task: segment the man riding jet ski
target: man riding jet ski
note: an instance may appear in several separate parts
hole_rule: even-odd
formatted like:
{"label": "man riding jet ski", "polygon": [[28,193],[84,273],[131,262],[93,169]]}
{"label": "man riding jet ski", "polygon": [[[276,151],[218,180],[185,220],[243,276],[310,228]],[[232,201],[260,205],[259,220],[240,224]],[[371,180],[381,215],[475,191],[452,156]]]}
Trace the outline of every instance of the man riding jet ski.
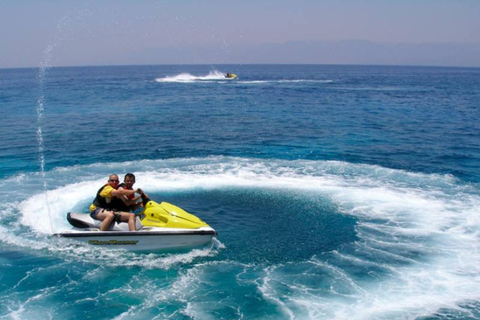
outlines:
{"label": "man riding jet ski", "polygon": [[[130,232],[131,231],[135,231],[135,215],[129,212],[128,204],[132,201],[127,197],[132,196],[136,193],[140,195],[135,199],[139,199],[143,193],[142,189],[130,190],[123,188],[117,189],[119,184],[118,174],[111,174],[106,184],[99,189],[93,202],[90,206],[90,215],[92,219],[98,220],[102,221],[100,228],[101,231],[106,231],[113,220],[120,222],[128,222]],[[122,210],[125,205],[127,210]]]}
{"label": "man riding jet ski", "polygon": [[[129,219],[127,225],[120,219],[115,224],[112,219],[108,224],[103,220],[93,219],[92,214],[68,212],[67,217],[68,222],[74,227],[70,230],[62,231],[53,235],[73,239],[93,245],[111,247],[137,251],[160,251],[176,249],[188,249],[206,245],[216,236],[216,231],[205,222],[197,217],[176,206],[166,202],[158,203],[149,199],[139,188],[123,194],[125,195],[139,193],[142,199],[143,211],[137,217],[133,213],[123,212],[134,216],[133,229]],[[115,213],[109,203],[108,211],[112,212],[115,218]],[[105,185],[96,195],[100,194]]]}

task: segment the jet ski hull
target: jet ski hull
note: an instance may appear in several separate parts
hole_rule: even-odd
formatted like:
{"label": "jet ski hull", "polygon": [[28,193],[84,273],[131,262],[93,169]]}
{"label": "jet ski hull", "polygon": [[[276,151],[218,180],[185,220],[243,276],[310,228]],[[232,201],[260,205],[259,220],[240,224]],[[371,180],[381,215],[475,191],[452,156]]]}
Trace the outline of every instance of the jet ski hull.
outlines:
{"label": "jet ski hull", "polygon": [[123,249],[134,251],[156,252],[161,251],[173,251],[196,248],[208,245],[216,235],[216,231],[202,220],[178,207],[165,202],[159,203],[149,200],[145,205],[143,213],[136,217],[135,231],[129,231],[128,223],[111,223],[107,231],[100,231],[101,221],[92,219],[89,214],[69,212],[66,219],[74,228],[53,234],[56,236],[73,239],[95,246]]}
{"label": "jet ski hull", "polygon": [[173,251],[191,249],[205,246],[211,243],[212,239],[216,234],[215,230],[211,228],[203,228],[200,230],[162,230],[158,228],[147,230],[131,231],[105,231],[81,229],[77,230],[70,230],[55,234],[56,236],[73,239],[90,245],[134,251],[156,252],[167,251]]}

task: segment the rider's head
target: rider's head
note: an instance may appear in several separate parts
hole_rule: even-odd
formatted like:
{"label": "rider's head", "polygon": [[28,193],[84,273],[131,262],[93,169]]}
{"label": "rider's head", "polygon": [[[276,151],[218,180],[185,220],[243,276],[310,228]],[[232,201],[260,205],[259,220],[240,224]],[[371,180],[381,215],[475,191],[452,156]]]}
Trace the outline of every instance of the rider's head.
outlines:
{"label": "rider's head", "polygon": [[118,175],[114,174],[111,174],[109,177],[108,184],[114,188],[116,188],[118,186],[119,182]]}
{"label": "rider's head", "polygon": [[131,189],[133,186],[135,182],[135,175],[131,173],[127,173],[124,178],[124,182],[127,188]]}

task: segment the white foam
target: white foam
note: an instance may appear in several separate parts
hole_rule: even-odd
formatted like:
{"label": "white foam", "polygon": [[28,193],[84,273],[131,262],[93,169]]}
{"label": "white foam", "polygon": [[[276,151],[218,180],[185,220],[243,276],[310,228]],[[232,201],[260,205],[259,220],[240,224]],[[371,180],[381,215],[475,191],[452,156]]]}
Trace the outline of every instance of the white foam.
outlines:
{"label": "white foam", "polygon": [[[54,229],[69,228],[64,215],[74,208],[87,207],[96,191],[110,173],[132,171],[136,174],[138,186],[149,192],[211,190],[235,188],[280,190],[279,192],[303,192],[330,199],[342,213],[358,219],[355,228],[358,239],[352,246],[352,253],[340,252],[333,253],[334,259],[329,264],[313,257],[311,261],[303,262],[306,267],[295,273],[299,265],[282,273],[282,266],[275,266],[267,270],[258,288],[265,298],[278,305],[287,317],[357,319],[412,317],[433,314],[441,308],[459,309],[461,302],[471,299],[480,301],[480,220],[479,216],[480,200],[476,186],[462,183],[451,176],[421,174],[367,165],[359,165],[333,161],[298,161],[264,160],[222,157],[152,160],[60,168],[46,173],[49,189],[48,196]],[[19,225],[1,229],[1,241],[48,251],[68,257],[80,256],[90,262],[111,265],[131,265],[146,268],[172,267],[179,264],[192,262],[195,258],[215,255],[217,251],[194,251],[184,255],[139,257],[131,253],[122,253],[85,246],[75,247],[53,243],[41,235],[51,233],[45,217],[48,213],[45,196],[41,193],[41,178],[37,175],[21,176],[4,179],[0,184],[0,192],[4,198],[12,198],[9,206],[2,204],[2,219],[7,221],[19,214]],[[354,279],[335,265],[335,260],[356,269],[377,268],[386,272],[384,276],[364,282]],[[324,276],[323,281],[333,281],[327,289],[299,283],[307,267],[315,274]],[[201,314],[201,307],[190,304],[184,312],[188,314]],[[29,240],[18,234],[23,227],[34,231]],[[83,181],[72,183],[78,177]],[[290,294],[285,295],[285,286]]]}
{"label": "white foam", "polygon": [[180,83],[201,81],[222,80],[229,80],[225,78],[225,74],[218,71],[212,71],[207,74],[208,75],[200,76],[196,76],[189,73],[181,73],[177,75],[164,77],[165,78],[156,78],[155,81],[158,82],[180,82]]}
{"label": "white foam", "polygon": [[[243,319],[241,307],[244,298],[243,294],[227,290],[223,287],[219,288],[212,285],[215,279],[228,277],[230,281],[237,278],[245,270],[253,271],[256,267],[231,261],[225,261],[221,262],[214,262],[200,263],[191,268],[180,271],[178,277],[167,287],[161,289],[147,290],[148,296],[142,303],[130,309],[115,319],[138,319],[151,318],[149,311],[155,308],[157,316],[155,319],[178,318],[177,314],[181,314],[193,319],[215,319],[211,311],[217,311],[219,305],[223,308],[235,309],[239,319]],[[168,309],[157,310],[159,305],[168,305],[175,304],[177,308],[168,310]],[[212,303],[212,299],[220,299],[222,303]],[[254,291],[254,283],[247,284]],[[236,299],[231,299],[232,294]]]}
{"label": "white foam", "polygon": [[235,83],[242,84],[268,84],[273,83],[271,84],[280,83],[317,83],[321,84],[332,83],[335,81],[331,80],[323,80],[303,79],[281,79],[277,80],[248,80],[238,81]]}
{"label": "white foam", "polygon": [[[66,229],[71,228],[66,220],[66,213],[74,208],[78,203],[87,201],[95,195],[97,190],[103,181],[97,180],[93,182],[88,182],[76,183],[65,186],[55,190],[47,191],[48,197],[41,193],[33,196],[20,204],[19,209],[22,214],[21,222],[25,225],[30,226],[32,229],[42,233],[52,233],[50,226],[49,216],[50,214],[54,232],[61,229]],[[46,203],[48,198],[49,204]]]}
{"label": "white foam", "polygon": [[[216,80],[216,82],[225,83],[233,79],[225,79],[225,73],[220,72],[215,70],[210,72],[206,75],[200,76],[193,75],[189,73],[181,73],[176,75],[163,77],[164,78],[156,78],[155,81],[158,82],[188,83],[197,82],[212,81]],[[253,80],[244,80],[234,79],[233,84],[271,84],[294,83],[312,83],[325,84],[334,82],[333,80],[325,79],[326,80],[304,79],[283,79],[267,80],[263,79]]]}

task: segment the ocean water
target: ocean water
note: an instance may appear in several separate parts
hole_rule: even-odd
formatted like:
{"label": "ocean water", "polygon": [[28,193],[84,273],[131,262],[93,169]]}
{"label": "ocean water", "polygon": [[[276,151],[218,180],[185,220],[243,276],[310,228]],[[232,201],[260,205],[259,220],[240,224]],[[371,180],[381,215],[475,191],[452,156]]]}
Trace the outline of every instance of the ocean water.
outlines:
{"label": "ocean water", "polygon": [[[448,319],[480,319],[480,69],[460,68],[302,65],[175,65],[169,66],[143,66],[13,69],[0,69],[0,107],[3,119],[0,129],[0,319]],[[138,185],[155,200],[171,202],[201,217],[219,232],[211,246],[180,253],[137,253],[80,245],[74,241],[52,237],[52,233],[70,228],[65,216],[68,211],[87,211],[95,193],[111,172],[121,175],[134,171]],[[240,75],[233,81],[222,77],[227,71]]]}

